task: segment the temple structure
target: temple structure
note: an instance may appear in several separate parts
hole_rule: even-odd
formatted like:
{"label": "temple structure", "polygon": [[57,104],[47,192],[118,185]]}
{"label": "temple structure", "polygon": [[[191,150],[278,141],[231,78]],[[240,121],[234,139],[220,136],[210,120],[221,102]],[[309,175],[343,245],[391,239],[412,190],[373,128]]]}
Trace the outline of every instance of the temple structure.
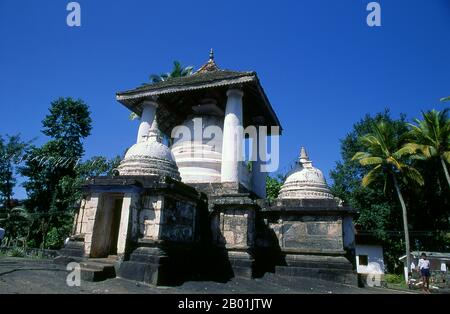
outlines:
{"label": "temple structure", "polygon": [[191,76],[173,78],[119,93],[116,100],[141,117],[136,143],[128,149],[114,176],[89,178],[83,186],[84,196],[74,222],[73,235],[56,260],[61,263],[80,261],[83,280],[97,280],[117,276],[158,285],[176,284],[187,280],[196,279],[225,281],[234,276],[257,277],[269,272],[282,276],[309,276],[356,284],[356,274],[349,260],[353,247],[353,210],[342,205],[330,192],[321,171],[313,167],[304,147],[294,169],[287,177],[277,200],[270,202],[266,200],[266,173],[261,166],[266,162],[259,154],[251,163],[244,161],[242,147],[248,133],[236,131],[252,126],[268,131],[253,133],[254,150],[260,151],[260,145],[266,146],[266,137],[272,135],[272,130],[281,130],[281,125],[265,93],[255,72],[242,72],[223,70],[218,67],[211,50],[209,61]]}

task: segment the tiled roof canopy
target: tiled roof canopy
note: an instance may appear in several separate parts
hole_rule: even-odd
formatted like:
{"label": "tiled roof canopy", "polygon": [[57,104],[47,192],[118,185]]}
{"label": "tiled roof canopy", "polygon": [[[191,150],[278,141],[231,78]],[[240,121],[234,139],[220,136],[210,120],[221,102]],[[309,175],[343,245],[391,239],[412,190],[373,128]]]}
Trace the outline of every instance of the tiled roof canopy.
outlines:
{"label": "tiled roof canopy", "polygon": [[170,78],[164,81],[145,85],[129,90],[117,93],[116,97],[119,102],[140,116],[142,112],[141,104],[142,100],[156,98],[161,105],[158,109],[159,128],[168,135],[174,126],[181,124],[192,111],[192,107],[200,104],[203,99],[216,99],[219,106],[224,110],[226,103],[226,91],[231,88],[241,88],[244,93],[243,103],[244,119],[244,127],[251,125],[264,125],[269,127],[268,133],[271,126],[279,126],[281,132],[281,125],[263,89],[255,72],[243,72],[222,70],[217,67],[211,55],[209,61],[191,76]]}

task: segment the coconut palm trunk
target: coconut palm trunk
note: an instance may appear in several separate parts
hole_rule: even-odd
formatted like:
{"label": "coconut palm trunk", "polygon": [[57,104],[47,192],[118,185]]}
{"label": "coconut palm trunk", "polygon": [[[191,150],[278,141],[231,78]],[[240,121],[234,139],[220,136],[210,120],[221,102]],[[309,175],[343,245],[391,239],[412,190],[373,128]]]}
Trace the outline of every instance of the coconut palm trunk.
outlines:
{"label": "coconut palm trunk", "polygon": [[411,269],[411,264],[410,247],[409,232],[408,228],[407,211],[405,203],[396,177],[394,173],[393,178],[394,184],[400,203],[401,203],[404,229],[405,239],[405,252],[406,256],[407,270],[408,274],[410,273]]}
{"label": "coconut palm trunk", "polygon": [[444,171],[447,182],[450,188],[450,177],[447,167],[446,163],[443,157],[444,156],[440,156],[440,160]]}

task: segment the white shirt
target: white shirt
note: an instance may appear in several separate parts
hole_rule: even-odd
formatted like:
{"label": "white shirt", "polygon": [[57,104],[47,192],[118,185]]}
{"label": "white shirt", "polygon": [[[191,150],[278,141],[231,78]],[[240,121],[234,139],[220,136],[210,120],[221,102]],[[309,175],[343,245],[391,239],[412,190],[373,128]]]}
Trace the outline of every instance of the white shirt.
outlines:
{"label": "white shirt", "polygon": [[423,258],[419,259],[418,266],[420,270],[425,269],[429,269],[430,267],[430,262],[429,260],[421,259]]}

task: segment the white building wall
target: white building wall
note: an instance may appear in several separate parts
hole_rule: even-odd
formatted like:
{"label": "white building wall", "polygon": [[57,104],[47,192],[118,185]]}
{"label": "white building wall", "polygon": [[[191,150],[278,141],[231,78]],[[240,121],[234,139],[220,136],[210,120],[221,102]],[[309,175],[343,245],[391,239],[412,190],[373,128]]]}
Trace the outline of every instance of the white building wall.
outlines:
{"label": "white building wall", "polygon": [[[383,256],[383,249],[381,245],[369,245],[357,244],[355,249],[356,257],[357,273],[364,274],[384,274],[385,266]],[[365,254],[368,258],[368,265],[360,265],[360,256]]]}

